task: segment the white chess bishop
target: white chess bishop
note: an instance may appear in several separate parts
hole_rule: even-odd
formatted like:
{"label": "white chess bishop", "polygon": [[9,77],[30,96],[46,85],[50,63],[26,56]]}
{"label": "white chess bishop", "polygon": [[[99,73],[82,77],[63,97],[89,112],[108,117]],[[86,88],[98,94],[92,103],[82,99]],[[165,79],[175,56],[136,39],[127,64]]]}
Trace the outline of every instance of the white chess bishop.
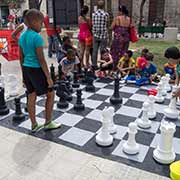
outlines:
{"label": "white chess bishop", "polygon": [[148,116],[148,113],[150,105],[148,102],[144,102],[143,105],[143,109],[142,107],[143,112],[142,117],[137,119],[136,122],[139,127],[142,128],[147,129],[145,128],[150,128],[151,127],[151,123],[153,123],[149,120]]}
{"label": "white chess bishop", "polygon": [[156,117],[156,112],[154,108],[155,97],[153,95],[149,95],[149,100],[148,101],[150,105],[149,107],[148,116],[149,119],[155,119]]}
{"label": "white chess bishop", "polygon": [[[169,118],[172,119],[177,119],[179,115],[179,112],[176,107],[176,97],[172,97],[170,103],[168,107],[164,109],[164,115]],[[173,88],[173,92],[175,92],[179,87],[178,86],[174,86]]]}
{"label": "white chess bishop", "polygon": [[161,79],[162,85],[162,95],[165,96],[167,95],[166,84],[167,84],[166,81],[167,83],[166,78],[164,75]]}
{"label": "white chess bishop", "polygon": [[123,145],[123,151],[128,154],[132,154],[131,155],[139,153],[140,148],[138,143],[136,143],[135,136],[137,133],[137,124],[133,122],[131,122],[130,124],[129,122],[128,129],[128,136],[129,134],[128,139]]}
{"label": "white chess bishop", "polygon": [[167,92],[171,92],[171,87],[169,83],[170,79],[170,74],[166,74],[165,78],[166,76],[166,81],[165,88]]}
{"label": "white chess bishop", "polygon": [[109,113],[109,119],[110,117],[108,128],[110,134],[115,134],[117,131],[117,127],[114,123],[113,119],[114,115],[114,108],[112,107],[110,107],[107,109]]}
{"label": "white chess bishop", "polygon": [[158,162],[164,164],[168,164],[172,163],[175,159],[176,156],[174,151],[173,148],[173,137],[176,130],[176,125],[174,123],[170,122],[170,123],[166,121],[162,121],[161,123],[160,130],[161,132],[159,142],[157,148],[154,150],[153,155],[154,159]]}
{"label": "white chess bishop", "polygon": [[158,84],[157,91],[157,95],[155,97],[155,102],[162,103],[164,102],[164,97],[162,95],[162,90],[163,86],[162,82],[159,82]]}
{"label": "white chess bishop", "polygon": [[110,135],[108,127],[109,127],[110,121],[109,115],[109,111],[106,106],[102,112],[102,127],[99,132],[96,136],[96,143],[101,146],[110,146],[113,142],[113,137],[114,136]]}

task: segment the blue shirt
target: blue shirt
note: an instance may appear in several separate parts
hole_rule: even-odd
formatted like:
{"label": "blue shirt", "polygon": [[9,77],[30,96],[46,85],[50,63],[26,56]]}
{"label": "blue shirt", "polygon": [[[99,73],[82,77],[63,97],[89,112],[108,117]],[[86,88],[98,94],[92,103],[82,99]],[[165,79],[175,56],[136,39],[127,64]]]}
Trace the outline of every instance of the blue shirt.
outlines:
{"label": "blue shirt", "polygon": [[40,68],[40,64],[37,56],[36,49],[39,48],[43,47],[43,40],[41,36],[36,32],[32,30],[26,30],[26,31],[22,33],[19,39],[19,45],[21,48],[23,52],[24,58],[23,62],[23,66],[35,68]]}
{"label": "blue shirt", "polygon": [[154,64],[150,64],[149,67],[145,67],[144,69],[139,72],[139,73],[141,76],[142,77],[147,77],[148,78],[153,74],[157,73],[157,69],[155,65]]}

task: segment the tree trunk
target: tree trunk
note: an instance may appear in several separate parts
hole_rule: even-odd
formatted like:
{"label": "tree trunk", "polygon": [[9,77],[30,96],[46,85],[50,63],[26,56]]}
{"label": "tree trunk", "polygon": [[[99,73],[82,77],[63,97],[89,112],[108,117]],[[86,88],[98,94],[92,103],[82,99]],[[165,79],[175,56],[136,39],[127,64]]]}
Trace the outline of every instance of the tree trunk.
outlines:
{"label": "tree trunk", "polygon": [[144,5],[146,1],[147,0],[142,0],[141,2],[140,9],[140,13],[139,26],[141,26],[143,17],[143,11]]}

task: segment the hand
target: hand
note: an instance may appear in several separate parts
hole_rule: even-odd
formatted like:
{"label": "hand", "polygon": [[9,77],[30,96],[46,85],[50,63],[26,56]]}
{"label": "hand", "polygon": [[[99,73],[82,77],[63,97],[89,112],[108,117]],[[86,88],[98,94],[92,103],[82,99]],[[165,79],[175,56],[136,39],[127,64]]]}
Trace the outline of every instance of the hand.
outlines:
{"label": "hand", "polygon": [[180,97],[180,89],[176,90],[176,91],[172,93],[172,96],[178,98],[176,97]]}
{"label": "hand", "polygon": [[47,78],[48,85],[48,89],[49,88],[53,87],[53,83],[54,84],[51,78]]}

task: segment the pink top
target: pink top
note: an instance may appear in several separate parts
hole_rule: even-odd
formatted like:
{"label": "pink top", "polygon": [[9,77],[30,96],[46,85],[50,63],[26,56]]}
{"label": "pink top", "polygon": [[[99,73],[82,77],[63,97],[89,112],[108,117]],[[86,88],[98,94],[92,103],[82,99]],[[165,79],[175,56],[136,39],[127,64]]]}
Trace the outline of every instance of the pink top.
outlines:
{"label": "pink top", "polygon": [[91,36],[91,32],[90,32],[88,23],[86,22],[82,22],[84,23],[80,23],[79,27],[80,31],[79,32],[78,39],[81,41],[83,41],[87,38]]}

